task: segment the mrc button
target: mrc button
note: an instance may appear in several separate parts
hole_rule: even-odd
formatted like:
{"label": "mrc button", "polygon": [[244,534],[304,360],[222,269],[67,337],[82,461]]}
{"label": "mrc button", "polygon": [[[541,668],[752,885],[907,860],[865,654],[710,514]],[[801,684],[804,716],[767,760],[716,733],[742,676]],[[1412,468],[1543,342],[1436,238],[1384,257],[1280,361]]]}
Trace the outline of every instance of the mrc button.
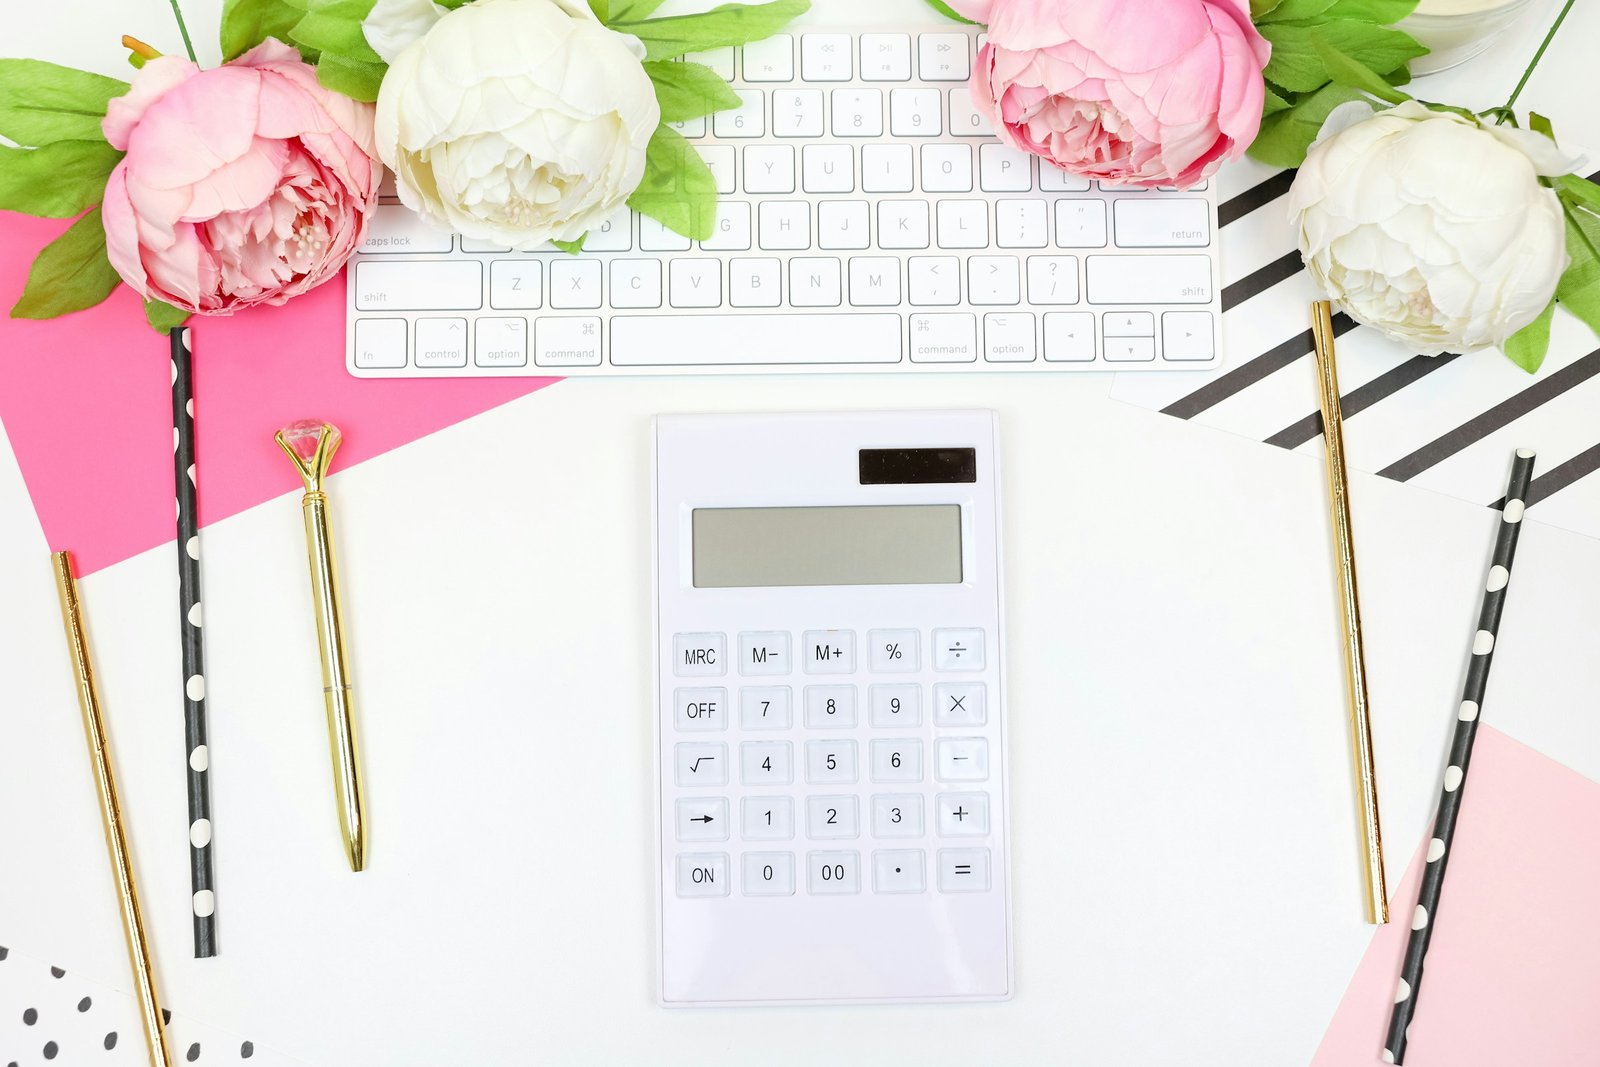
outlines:
{"label": "mrc button", "polygon": [[673,657],[674,673],[679,676],[720,676],[726,673],[726,639],[723,633],[691,633],[675,635]]}

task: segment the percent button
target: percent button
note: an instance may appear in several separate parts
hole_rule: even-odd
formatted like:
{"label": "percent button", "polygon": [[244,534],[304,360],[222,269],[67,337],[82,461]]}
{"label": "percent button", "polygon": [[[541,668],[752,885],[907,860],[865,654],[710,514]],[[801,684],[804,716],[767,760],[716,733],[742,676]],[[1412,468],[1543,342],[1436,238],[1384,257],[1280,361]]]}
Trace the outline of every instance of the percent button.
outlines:
{"label": "percent button", "polygon": [[874,673],[910,673],[920,671],[920,634],[916,629],[869,630],[870,666]]}

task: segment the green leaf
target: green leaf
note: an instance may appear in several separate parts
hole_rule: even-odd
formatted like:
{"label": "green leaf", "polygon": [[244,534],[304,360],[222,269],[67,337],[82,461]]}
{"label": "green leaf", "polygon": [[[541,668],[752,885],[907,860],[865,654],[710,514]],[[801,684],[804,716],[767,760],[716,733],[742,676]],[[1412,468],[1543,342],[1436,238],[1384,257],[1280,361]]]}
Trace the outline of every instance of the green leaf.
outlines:
{"label": "green leaf", "polygon": [[360,101],[375,102],[387,67],[384,63],[348,59],[324,53],[317,62],[318,81],[327,88]]}
{"label": "green leaf", "polygon": [[1321,15],[1334,5],[1337,0],[1280,0],[1271,10],[1256,17],[1256,21],[1264,23],[1308,19]]}
{"label": "green leaf", "polygon": [[0,134],[23,146],[41,146],[64,140],[104,140],[101,123],[110,99],[127,94],[129,83],[33,59],[2,59],[0,63]]}
{"label": "green leaf", "polygon": [[1282,0],[1250,0],[1250,13],[1252,21],[1259,22],[1281,5]]}
{"label": "green leaf", "polygon": [[[292,29],[307,12],[307,0],[225,0],[222,12],[219,37],[224,60],[231,60],[248,51],[269,37],[288,43],[292,38]],[[309,62],[315,62],[317,50],[302,46],[302,57]]]}
{"label": "green leaf", "polygon": [[1313,34],[1313,43],[1333,82],[1351,88],[1361,90],[1390,104],[1399,104],[1411,98],[1395,88],[1365,65],[1340,51],[1320,34]]}
{"label": "green leaf", "polygon": [[1575,174],[1556,177],[1553,182],[1563,198],[1573,203],[1588,205],[1595,212],[1600,214],[1600,186],[1594,182]]}
{"label": "green leaf", "polygon": [[629,207],[642,214],[658,220],[674,231],[691,239],[704,240],[712,235],[716,214],[716,185],[712,172],[692,145],[666,124],[657,127],[648,145],[645,174],[639,186],[627,202]]}
{"label": "green leaf", "polygon": [[382,64],[382,60],[367,42],[361,25],[373,6],[375,0],[310,0],[306,13],[294,24],[291,33],[294,43],[347,60]]}
{"label": "green leaf", "polygon": [[1365,22],[1349,20],[1265,23],[1259,29],[1272,46],[1272,54],[1264,73],[1268,81],[1294,92],[1309,92],[1327,84],[1331,76],[1316,46],[1319,35],[1335,49],[1348,56],[1359,57],[1362,63],[1378,74],[1385,74],[1403,65],[1410,59],[1426,54],[1427,50],[1406,33]]}
{"label": "green leaf", "polygon": [[1337,0],[1325,12],[1326,17],[1370,22],[1382,25],[1393,25],[1411,14],[1417,6],[1417,0]]}
{"label": "green leaf", "polygon": [[136,69],[142,69],[148,61],[147,57],[139,53],[130,51],[127,57],[129,65]]}
{"label": "green leaf", "polygon": [[1530,374],[1536,372],[1546,357],[1549,345],[1551,323],[1556,302],[1553,298],[1536,319],[1506,340],[1502,348],[1507,358]]}
{"label": "green leaf", "polygon": [[1316,138],[1329,113],[1340,104],[1365,98],[1361,92],[1342,85],[1328,84],[1316,92],[1295,101],[1289,109],[1267,115],[1263,120],[1259,134],[1249,149],[1249,154],[1257,160],[1280,167],[1298,167],[1304,160],[1307,149]]}
{"label": "green leaf", "polygon": [[105,235],[98,206],[83,216],[60,237],[46,246],[34,260],[22,295],[10,313],[12,318],[47,319],[94,306],[105,300],[121,281],[107,257]]}
{"label": "green leaf", "polygon": [[941,0],[926,0],[929,6],[939,13],[947,18],[960,23],[971,25],[981,25],[974,20],[966,18],[955,11],[946,3]]}
{"label": "green leaf", "polygon": [[1528,127],[1535,132],[1541,134],[1553,142],[1556,140],[1550,119],[1536,112],[1529,112]]}
{"label": "green leaf", "polygon": [[588,235],[587,232],[574,241],[560,241],[552,239],[549,243],[564,252],[574,255],[581,252]]}
{"label": "green leaf", "polygon": [[192,313],[159,300],[145,300],[144,305],[147,321],[153,329],[162,334],[168,334],[173,329],[181,325]]}
{"label": "green leaf", "polygon": [[611,0],[610,5],[611,18],[615,20],[638,21],[649,17],[662,4],[663,0]]}
{"label": "green leaf", "polygon": [[763,39],[777,33],[793,19],[810,9],[809,0],[770,0],[760,4],[725,4],[704,13],[644,20],[613,20],[611,28],[637,37],[647,48],[646,60],[669,59],[690,52],[702,52]]}
{"label": "green leaf", "polygon": [[1270,86],[1266,86],[1265,93],[1263,115],[1269,115],[1291,108],[1291,103]]}
{"label": "green leaf", "polygon": [[608,24],[610,17],[610,9],[609,0],[588,0],[589,7],[595,16],[597,20],[603,24]]}
{"label": "green leaf", "polygon": [[705,65],[686,61],[650,61],[642,65],[652,82],[661,111],[661,121],[673,122],[700,117],[718,111],[740,107],[740,99],[717,73]]}
{"label": "green leaf", "polygon": [[[1564,203],[1566,219],[1566,241],[1570,264],[1559,280],[1556,295],[1562,306],[1596,332],[1600,334],[1600,214]],[[1570,180],[1593,186],[1579,177],[1570,176],[1556,181],[1565,188]],[[1597,199],[1596,212],[1600,212],[1600,199]],[[1595,195],[1600,198],[1600,190]]]}
{"label": "green leaf", "polygon": [[71,218],[103,200],[107,178],[123,154],[103,140],[57,141],[38,148],[15,148],[0,146],[0,209],[48,218]]}

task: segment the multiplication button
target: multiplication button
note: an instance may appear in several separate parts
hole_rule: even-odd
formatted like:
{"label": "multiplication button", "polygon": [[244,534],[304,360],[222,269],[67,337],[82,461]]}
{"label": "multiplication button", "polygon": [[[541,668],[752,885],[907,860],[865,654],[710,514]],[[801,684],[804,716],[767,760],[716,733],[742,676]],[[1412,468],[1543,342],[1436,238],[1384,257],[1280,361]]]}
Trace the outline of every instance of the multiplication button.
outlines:
{"label": "multiplication button", "polygon": [[938,889],[944,893],[981,892],[990,889],[990,854],[987,848],[969,848],[965,849],[941,849],[938,853]]}
{"label": "multiplication button", "polygon": [[849,630],[814,630],[803,633],[803,653],[806,674],[847,674],[855,672],[855,633]]}
{"label": "multiplication button", "polygon": [[983,726],[986,722],[986,687],[981,683],[965,684],[939,684],[934,687],[934,723],[939,726]]}
{"label": "multiplication button", "polygon": [[710,897],[727,896],[729,892],[729,856],[725,853],[680,854],[677,859],[676,882],[677,894],[682,897]]}
{"label": "multiplication button", "polygon": [[786,632],[748,632],[739,634],[739,672],[744,675],[783,675],[791,672],[790,635]]}
{"label": "multiplication button", "polygon": [[720,676],[726,674],[726,636],[721,633],[690,633],[674,635],[674,673],[679,676]]}
{"label": "multiplication button", "polygon": [[719,731],[727,728],[727,690],[723,688],[681,688],[674,691],[675,721],[678,729],[685,731]]}
{"label": "multiplication button", "polygon": [[985,668],[985,639],[984,630],[977,628],[936,629],[933,634],[935,666],[938,671],[979,671]]}

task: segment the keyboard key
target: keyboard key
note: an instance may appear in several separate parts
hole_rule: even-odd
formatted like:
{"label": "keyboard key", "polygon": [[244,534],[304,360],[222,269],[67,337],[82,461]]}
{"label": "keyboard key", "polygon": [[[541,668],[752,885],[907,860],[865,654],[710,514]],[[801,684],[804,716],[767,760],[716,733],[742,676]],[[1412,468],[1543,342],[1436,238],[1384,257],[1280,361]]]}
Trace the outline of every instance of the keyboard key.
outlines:
{"label": "keyboard key", "polygon": [[990,854],[987,848],[966,849],[939,849],[938,854],[938,885],[940,892],[946,893],[987,891],[990,887]]}
{"label": "keyboard key", "polygon": [[727,853],[684,854],[677,857],[676,878],[677,894],[681,897],[716,897],[729,895],[729,859]]}
{"label": "keyboard key", "polygon": [[936,726],[981,726],[986,724],[986,686],[982,683],[948,684],[938,684],[934,688],[934,721]]}
{"label": "keyboard key", "polygon": [[870,82],[893,81],[908,81],[911,77],[911,41],[909,35],[896,33],[864,33],[859,38],[861,80]]}
{"label": "keyboard key", "polygon": [[690,53],[683,55],[683,60],[708,66],[725,80],[732,80],[735,76],[734,49],[730,46],[704,52]]}
{"label": "keyboard key", "polygon": [[714,224],[712,237],[700,242],[702,250],[722,250],[737,251],[748,250],[751,245],[751,208],[748,202],[723,199],[719,198],[717,206],[717,218]]}
{"label": "keyboard key", "polygon": [[943,738],[937,741],[937,778],[941,781],[985,781],[988,777],[988,741],[981,737],[962,737],[958,738]]}
{"label": "keyboard key", "polygon": [[962,86],[948,90],[951,133],[957,136],[972,137],[986,137],[995,134],[989,118],[974,106],[968,87]]}
{"label": "keyboard key", "polygon": [[916,673],[920,668],[920,632],[915,629],[879,629],[868,632],[870,670],[877,673]]}
{"label": "keyboard key", "polygon": [[937,831],[940,836],[986,836],[989,831],[989,795],[983,792],[966,792],[962,793],[940,793],[937,798]]}
{"label": "keyboard key", "polygon": [[1001,363],[1021,363],[1032,362],[1036,360],[1035,331],[1035,316],[1031,313],[991,313],[984,315],[984,357],[986,361]]}
{"label": "keyboard key", "polygon": [[[471,253],[510,253],[510,246],[477,238],[461,237],[461,251]],[[533,251],[556,251],[555,247],[547,242],[536,247]]]}
{"label": "keyboard key", "polygon": [[1205,255],[1167,255],[1113,256],[1101,255],[1086,257],[1086,291],[1089,302],[1097,304],[1162,304],[1209,303],[1213,297],[1211,260]]}
{"label": "keyboard key", "polygon": [[872,780],[876,782],[920,782],[923,777],[922,741],[916,738],[874,740],[870,742],[869,751]]}
{"label": "keyboard key", "polygon": [[919,36],[919,75],[923,81],[966,81],[970,74],[969,54],[972,40],[964,33],[924,33]]}
{"label": "keyboard key", "polygon": [[978,249],[989,247],[988,220],[988,203],[982,200],[940,200],[937,205],[938,223],[938,243],[941,248],[952,249]]}
{"label": "keyboard key", "polygon": [[929,219],[928,202],[920,200],[883,200],[878,203],[878,243],[882,249],[925,249],[929,247]]}
{"label": "keyboard key", "polygon": [[669,228],[660,220],[648,217],[641,217],[639,228],[639,247],[641,251],[653,252],[657,251],[680,252],[689,250],[691,242],[689,238]]}
{"label": "keyboard key", "polygon": [[1045,200],[999,200],[996,205],[996,244],[1002,248],[1045,248],[1049,242],[1047,206]]}
{"label": "keyboard key", "polygon": [[789,785],[793,782],[792,747],[789,741],[773,741],[769,742],[743,742],[740,746],[741,778],[744,785],[770,786]]}
{"label": "keyboard key", "polygon": [[818,204],[818,247],[825,250],[865,249],[869,246],[870,230],[869,204],[865,201],[824,201]]}
{"label": "keyboard key", "polygon": [[1094,317],[1092,313],[1082,312],[1046,313],[1043,317],[1044,341],[1044,359],[1051,362],[1087,362],[1095,360],[1096,352]]}
{"label": "keyboard key", "polygon": [[1076,257],[1066,256],[1030,256],[1027,263],[1028,279],[1028,301],[1033,304],[1056,305],[1076,304],[1079,298],[1078,281],[1078,265]]}
{"label": "keyboard key", "polygon": [[920,850],[880,850],[873,853],[874,862],[873,891],[879,893],[920,893],[926,890],[924,866],[924,853]]}
{"label": "keyboard key", "polygon": [[913,191],[913,152],[911,146],[899,144],[871,144],[862,146],[862,191],[872,193],[904,193]]}
{"label": "keyboard key", "polygon": [[814,194],[851,192],[855,189],[853,155],[854,151],[850,145],[829,144],[825,145],[805,145],[802,149],[802,186],[805,192]]}
{"label": "keyboard key", "polygon": [[979,671],[985,668],[985,632],[978,628],[949,628],[934,630],[933,641],[936,671]]}
{"label": "keyboard key", "polygon": [[[729,262],[729,286],[731,306],[738,308],[776,307],[780,304],[782,295],[781,264],[777,258],[737,258]],[[723,319],[723,323],[733,325],[729,320]]]}
{"label": "keyboard key", "polygon": [[927,192],[970,192],[972,188],[972,150],[970,145],[942,143],[924,144],[921,149],[921,165],[923,190]]}
{"label": "keyboard key", "polygon": [[384,311],[417,310],[430,311],[479,310],[483,301],[483,264],[475,260],[407,262],[358,261],[355,266],[356,308],[361,311]]}
{"label": "keyboard key", "polygon": [[437,229],[403,204],[378,204],[370,216],[363,242],[358,251],[364,254],[421,253],[449,253],[452,249],[453,235]]}
{"label": "keyboard key", "polygon": [[415,321],[416,341],[415,363],[420,368],[459,368],[467,365],[467,326],[465,318],[422,318]]}
{"label": "keyboard key", "polygon": [[408,326],[406,319],[357,319],[355,325],[354,362],[356,367],[364,369],[394,369],[406,367],[408,360],[407,336]]}
{"label": "keyboard key", "polygon": [[807,741],[806,746],[806,781],[813,784],[853,784],[858,780],[857,759],[857,746],[854,740]]}
{"label": "keyboard key", "polygon": [[908,263],[909,285],[909,303],[918,306],[950,306],[960,303],[960,285],[961,263],[956,256],[923,256],[910,258]]}
{"label": "keyboard key", "polygon": [[758,246],[765,250],[808,250],[811,244],[809,204],[804,201],[762,201],[759,207]]}
{"label": "keyboard key", "polygon": [[790,303],[796,307],[836,307],[841,305],[841,264],[837,258],[813,257],[793,259],[790,264]]}
{"label": "keyboard key", "polygon": [[923,833],[923,797],[919,794],[878,794],[871,798],[873,836],[881,838],[908,837],[921,837]]}
{"label": "keyboard key", "polygon": [[773,797],[744,797],[741,802],[741,836],[747,840],[788,840],[794,837],[794,817],[793,800],[786,796]]}
{"label": "keyboard key", "polygon": [[890,128],[893,135],[899,137],[933,137],[942,134],[941,93],[936,89],[893,89],[890,93]]}
{"label": "keyboard key", "polygon": [[490,306],[497,309],[539,309],[542,305],[543,264],[538,259],[493,261],[490,265]]}
{"label": "keyboard key", "polygon": [[1082,192],[1089,191],[1092,183],[1089,179],[1080,177],[1041,160],[1039,167],[1039,190],[1049,192]]}
{"label": "keyboard key", "polygon": [[980,146],[979,154],[980,162],[979,173],[980,189],[992,192],[1017,192],[1031,190],[1032,156],[1006,145],[990,143]]}
{"label": "keyboard key", "polygon": [[735,165],[736,153],[734,147],[726,145],[700,145],[695,147],[711,171],[719,195],[727,195],[736,191],[736,169]]}
{"label": "keyboard key", "polygon": [[977,358],[976,319],[971,313],[940,313],[936,314],[913,314],[910,320],[911,356],[912,362],[927,363],[975,362]]}
{"label": "keyboard key", "polygon": [[795,863],[793,854],[786,852],[746,852],[743,857],[743,891],[746,896],[784,896],[793,895],[795,891]]}
{"label": "keyboard key", "polygon": [[794,193],[795,189],[795,157],[793,145],[752,145],[745,148],[745,192],[756,194]]}
{"label": "keyboard key", "polygon": [[[611,363],[617,366],[651,366],[826,365],[839,364],[878,365],[900,362],[904,325],[899,314],[859,312],[828,314],[784,314],[615,316],[611,321]],[[806,270],[804,261],[794,261],[791,270]]]}
{"label": "keyboard key", "polygon": [[712,117],[713,133],[721,139],[762,137],[765,133],[765,92],[757,89],[738,89],[733,91],[742,103],[738,108],[716,112]]}
{"label": "keyboard key", "polygon": [[784,631],[748,632],[739,634],[739,646],[740,674],[745,675],[787,675],[791,668],[790,645],[790,634]]}
{"label": "keyboard key", "polygon": [[808,892],[815,895],[854,894],[860,891],[861,876],[859,852],[853,851],[837,851],[833,852],[811,852],[807,854],[808,876]]}
{"label": "keyboard key", "polygon": [[726,639],[723,633],[687,633],[674,635],[674,673],[678,676],[720,676],[726,674]]}
{"label": "keyboard key", "polygon": [[794,79],[794,40],[790,34],[778,34],[766,39],[749,43],[743,47],[743,74],[745,82],[786,82]]}
{"label": "keyboard key", "polygon": [[889,257],[854,257],[849,261],[850,305],[861,307],[899,306],[901,299],[900,260]]}
{"label": "keyboard key", "polygon": [[814,839],[834,839],[855,838],[859,836],[859,815],[857,798],[852,795],[812,796],[807,799],[807,837]]}
{"label": "keyboard key", "polygon": [[1106,202],[1098,200],[1057,200],[1056,205],[1056,246],[1066,248],[1097,248],[1107,244]]}
{"label": "keyboard key", "polygon": [[1115,243],[1120,247],[1204,247],[1210,244],[1210,209],[1204,199],[1153,198],[1122,198],[1114,202]]}
{"label": "keyboard key", "polygon": [[729,779],[727,745],[721,742],[699,743],[679,742],[675,746],[676,783],[681,787],[712,786],[726,786]]}
{"label": "keyboard key", "polygon": [[661,261],[654,259],[611,260],[610,271],[611,305],[616,308],[656,308],[662,305],[661,281]]}
{"label": "keyboard key", "polygon": [[746,687],[740,691],[741,708],[740,717],[741,727],[746,730],[786,730],[792,727],[791,689],[786,686]]}
{"label": "keyboard key", "polygon": [[1215,348],[1214,328],[1211,313],[1200,311],[1163,312],[1162,319],[1163,338],[1162,353],[1164,359],[1174,361],[1207,360],[1214,358]]}
{"label": "keyboard key", "polygon": [[561,317],[541,316],[534,322],[535,364],[541,367],[599,366],[602,362],[601,347],[601,321],[595,317]]}
{"label": "keyboard key", "polygon": [[682,136],[688,139],[695,139],[704,137],[708,127],[706,115],[692,118],[668,122],[668,126]]}
{"label": "keyboard key", "polygon": [[675,805],[676,839],[680,841],[726,841],[729,836],[728,800],[724,797],[710,798],[679,798]]}
{"label": "keyboard key", "polygon": [[673,695],[675,725],[678,730],[691,731],[721,731],[727,728],[727,713],[728,693],[725,688],[708,687],[704,688],[676,688]]}
{"label": "keyboard key", "polygon": [[883,132],[883,98],[881,90],[874,88],[864,89],[834,89],[831,94],[832,115],[831,126],[834,137],[881,137]]}
{"label": "keyboard key", "polygon": [[1156,357],[1154,337],[1108,337],[1103,340],[1105,360],[1113,362],[1152,362]]}
{"label": "keyboard key", "polygon": [[819,89],[785,89],[772,91],[773,109],[773,136],[782,138],[821,137],[824,131],[824,104],[823,91]]}
{"label": "keyboard key", "polygon": [[520,317],[478,318],[474,325],[473,357],[475,366],[486,368],[512,368],[525,367],[528,362],[528,321]]}
{"label": "keyboard key", "polygon": [[807,686],[804,691],[805,707],[805,725],[812,729],[854,728],[857,724],[856,690],[852,685],[832,686]]}
{"label": "keyboard key", "polygon": [[968,298],[970,303],[977,305],[1016,305],[1021,301],[1020,265],[1016,257],[976,255],[969,258]]}
{"label": "keyboard key", "polygon": [[1120,337],[1155,337],[1155,316],[1149,312],[1127,311],[1103,313],[1102,318],[1102,333],[1105,338]]}
{"label": "keyboard key", "polygon": [[856,662],[855,633],[851,630],[810,630],[803,633],[802,652],[805,671],[809,674],[849,674],[855,671]]}
{"label": "keyboard key", "polygon": [[550,307],[558,309],[598,309],[601,305],[601,291],[602,269],[600,261],[593,259],[570,257],[562,257],[550,261]]}
{"label": "keyboard key", "polygon": [[721,261],[717,259],[697,259],[675,258],[670,261],[669,284],[670,306],[677,308],[711,308],[720,307],[722,302],[721,283]]}
{"label": "keyboard key", "polygon": [[921,689],[917,684],[872,685],[869,690],[870,722],[874,728],[912,727],[921,725]]}
{"label": "keyboard key", "polygon": [[808,33],[801,36],[801,77],[806,82],[838,82],[849,81],[852,76],[852,40],[848,34],[832,34]]}

